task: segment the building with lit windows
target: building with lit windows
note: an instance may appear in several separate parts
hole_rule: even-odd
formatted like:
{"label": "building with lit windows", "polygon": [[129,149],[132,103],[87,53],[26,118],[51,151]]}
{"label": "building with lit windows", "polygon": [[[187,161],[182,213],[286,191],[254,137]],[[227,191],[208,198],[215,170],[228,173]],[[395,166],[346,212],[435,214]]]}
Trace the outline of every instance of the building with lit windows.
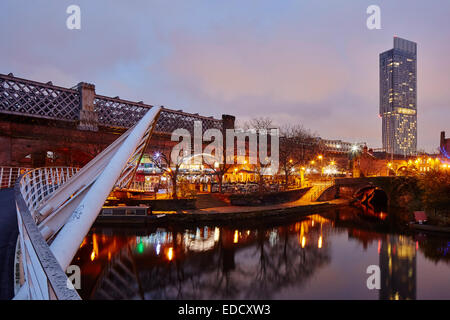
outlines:
{"label": "building with lit windows", "polygon": [[358,150],[362,150],[362,149],[366,143],[364,142],[359,142],[355,143],[347,142],[340,140],[335,140],[325,139],[319,138],[322,145],[324,149],[324,152],[336,154],[347,154],[356,149],[354,148],[358,148]]}
{"label": "building with lit windows", "polygon": [[380,54],[380,108],[379,113],[382,120],[382,139],[383,147],[387,153],[407,156],[416,154],[417,144],[417,43],[396,37],[394,37],[394,48]]}

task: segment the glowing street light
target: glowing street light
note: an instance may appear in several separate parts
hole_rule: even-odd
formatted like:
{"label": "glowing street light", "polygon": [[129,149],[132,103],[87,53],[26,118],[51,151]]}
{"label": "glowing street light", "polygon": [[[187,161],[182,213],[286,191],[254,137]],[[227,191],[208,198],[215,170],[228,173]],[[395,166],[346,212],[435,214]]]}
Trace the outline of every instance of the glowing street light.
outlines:
{"label": "glowing street light", "polygon": [[173,249],[171,246],[168,250],[167,257],[169,261],[172,261],[173,257]]}

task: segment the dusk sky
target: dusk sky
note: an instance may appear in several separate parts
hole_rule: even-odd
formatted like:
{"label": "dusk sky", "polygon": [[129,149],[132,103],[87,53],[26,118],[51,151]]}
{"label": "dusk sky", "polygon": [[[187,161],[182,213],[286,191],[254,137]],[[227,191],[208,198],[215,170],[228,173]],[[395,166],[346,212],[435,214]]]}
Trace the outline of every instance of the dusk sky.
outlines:
{"label": "dusk sky", "polygon": [[[0,73],[7,74],[12,72],[15,76],[70,87],[82,81],[95,84],[97,93],[186,111],[219,118],[223,113],[235,115],[240,123],[256,116],[271,117],[276,124],[301,124],[325,138],[367,142],[370,147],[381,148],[381,120],[379,116],[379,53],[392,48],[395,35],[418,43],[418,148],[434,153],[439,145],[439,131],[450,131],[450,1],[377,0],[267,1],[65,1],[0,0]],[[71,3],[81,6],[81,30],[66,29],[66,9]],[[366,8],[373,3],[381,7],[381,30],[369,30],[366,26]]]}

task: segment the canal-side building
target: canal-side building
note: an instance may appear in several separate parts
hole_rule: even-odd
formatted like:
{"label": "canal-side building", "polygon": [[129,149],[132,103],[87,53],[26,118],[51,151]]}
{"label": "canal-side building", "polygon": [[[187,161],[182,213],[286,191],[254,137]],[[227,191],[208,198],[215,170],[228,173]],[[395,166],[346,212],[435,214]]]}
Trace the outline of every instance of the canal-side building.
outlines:
{"label": "canal-side building", "polygon": [[397,154],[407,156],[415,154],[417,149],[417,43],[397,37],[394,37],[394,48],[380,54],[380,105],[379,114],[382,119],[382,138],[383,148],[390,154]]}
{"label": "canal-side building", "polygon": [[440,141],[440,154],[441,156],[447,158],[445,159],[450,159],[450,138],[446,138],[445,134],[445,130],[441,132]]}

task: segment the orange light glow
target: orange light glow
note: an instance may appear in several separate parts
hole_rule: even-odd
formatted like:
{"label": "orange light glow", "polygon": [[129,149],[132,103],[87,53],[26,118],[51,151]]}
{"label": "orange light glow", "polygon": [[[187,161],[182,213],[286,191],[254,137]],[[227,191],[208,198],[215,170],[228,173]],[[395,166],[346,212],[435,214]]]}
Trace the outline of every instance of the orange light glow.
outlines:
{"label": "orange light glow", "polygon": [[80,248],[81,248],[85,245],[87,241],[86,242],[86,238],[85,237],[82,243],[81,242]]}
{"label": "orange light glow", "polygon": [[173,257],[173,249],[171,246],[168,250],[167,257],[169,261],[172,261]]}
{"label": "orange light glow", "polygon": [[323,235],[319,236],[318,243],[318,247],[319,249],[322,248],[322,236]]}
{"label": "orange light glow", "polygon": [[239,233],[238,235],[238,230],[235,230],[233,243],[238,243],[238,239]]}
{"label": "orange light glow", "polygon": [[91,261],[93,261],[97,256],[98,258],[98,250],[99,252],[98,248],[97,235],[94,233],[92,237],[93,241],[93,250],[91,254]]}
{"label": "orange light glow", "polygon": [[301,247],[304,248],[306,244],[306,238],[304,235],[301,240]]}

